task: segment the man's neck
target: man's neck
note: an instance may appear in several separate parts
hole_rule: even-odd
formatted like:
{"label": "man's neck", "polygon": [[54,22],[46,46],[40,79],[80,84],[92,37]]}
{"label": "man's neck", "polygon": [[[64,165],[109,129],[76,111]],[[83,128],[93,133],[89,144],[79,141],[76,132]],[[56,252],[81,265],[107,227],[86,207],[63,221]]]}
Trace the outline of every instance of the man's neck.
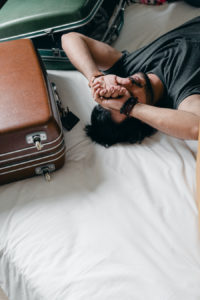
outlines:
{"label": "man's neck", "polygon": [[154,95],[153,104],[152,102],[153,106],[155,104],[163,97],[164,89],[163,83],[161,81],[158,76],[152,73],[148,73],[147,75],[150,80],[152,87]]}

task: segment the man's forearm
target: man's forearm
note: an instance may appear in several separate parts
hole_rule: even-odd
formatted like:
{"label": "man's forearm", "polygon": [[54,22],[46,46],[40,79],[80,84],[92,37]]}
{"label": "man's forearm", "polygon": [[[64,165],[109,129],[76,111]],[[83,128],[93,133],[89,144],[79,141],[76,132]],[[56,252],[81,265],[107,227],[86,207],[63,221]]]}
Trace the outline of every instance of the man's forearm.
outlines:
{"label": "man's forearm", "polygon": [[100,72],[94,60],[86,42],[84,39],[84,36],[77,34],[75,34],[71,33],[73,34],[64,35],[62,38],[62,46],[65,52],[72,63],[80,72],[84,74],[85,77],[89,80],[94,75],[100,74]]}
{"label": "man's forearm", "polygon": [[195,140],[198,139],[198,133],[200,117],[192,113],[184,111],[157,107],[138,103],[134,107],[130,115],[165,133],[172,136],[183,139],[191,139]]}

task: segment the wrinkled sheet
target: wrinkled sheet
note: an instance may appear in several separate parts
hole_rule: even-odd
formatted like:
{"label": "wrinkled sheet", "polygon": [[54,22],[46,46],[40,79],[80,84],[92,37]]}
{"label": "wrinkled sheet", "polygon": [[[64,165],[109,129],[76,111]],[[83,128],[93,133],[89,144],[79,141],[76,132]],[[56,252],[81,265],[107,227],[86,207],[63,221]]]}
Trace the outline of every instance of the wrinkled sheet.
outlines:
{"label": "wrinkled sheet", "polygon": [[[147,139],[140,145],[117,145],[107,149],[92,143],[85,135],[83,128],[89,121],[93,103],[86,79],[76,71],[63,72],[50,71],[50,79],[55,82],[62,100],[81,120],[73,130],[65,133],[67,147],[65,167],[53,174],[51,183],[46,183],[40,176],[0,187],[0,285],[11,300],[106,300],[110,299],[121,300],[200,300],[200,247],[198,225],[198,215],[195,197],[195,161],[198,142],[177,140],[159,132]],[[169,30],[200,14],[200,9],[191,7],[181,2],[176,2],[169,5],[158,6],[132,5],[125,10],[125,25],[115,46],[121,50],[125,49],[132,50],[144,45]]]}

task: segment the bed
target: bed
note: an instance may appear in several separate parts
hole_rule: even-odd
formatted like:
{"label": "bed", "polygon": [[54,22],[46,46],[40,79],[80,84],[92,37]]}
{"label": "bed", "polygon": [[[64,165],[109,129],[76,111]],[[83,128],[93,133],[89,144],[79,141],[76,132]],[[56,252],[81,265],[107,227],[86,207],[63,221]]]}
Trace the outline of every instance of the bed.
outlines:
{"label": "bed", "polygon": [[[60,96],[65,104],[81,119],[71,132],[65,132],[67,149],[65,167],[53,174],[51,182],[45,182],[41,176],[6,185],[0,186],[0,286],[10,300],[123,300],[200,300],[200,245],[198,225],[198,211],[196,201],[196,185],[195,172],[197,148],[197,141],[183,141],[158,132],[150,138],[146,138],[141,145],[117,145],[106,149],[91,142],[85,135],[83,129],[90,119],[90,114],[94,104],[85,78],[76,71],[49,71],[50,80],[56,83]],[[194,17],[200,15],[200,9],[192,7],[180,1],[160,6],[150,6],[134,4],[127,7],[125,13],[125,23],[120,36],[115,44],[118,49],[134,50],[148,43],[160,35]]]}

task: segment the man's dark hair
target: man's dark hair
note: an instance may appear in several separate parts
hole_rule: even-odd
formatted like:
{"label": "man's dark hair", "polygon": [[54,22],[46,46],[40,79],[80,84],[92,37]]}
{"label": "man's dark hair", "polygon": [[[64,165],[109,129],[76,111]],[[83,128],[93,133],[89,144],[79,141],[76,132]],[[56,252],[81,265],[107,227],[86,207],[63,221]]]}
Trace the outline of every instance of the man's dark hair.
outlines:
{"label": "man's dark hair", "polygon": [[127,118],[123,121],[119,123],[114,122],[111,118],[111,114],[110,111],[105,109],[99,105],[94,107],[91,116],[91,125],[87,125],[85,128],[87,135],[95,142],[107,147],[117,143],[141,143],[144,138],[150,136],[157,130],[137,119],[133,118]]}

